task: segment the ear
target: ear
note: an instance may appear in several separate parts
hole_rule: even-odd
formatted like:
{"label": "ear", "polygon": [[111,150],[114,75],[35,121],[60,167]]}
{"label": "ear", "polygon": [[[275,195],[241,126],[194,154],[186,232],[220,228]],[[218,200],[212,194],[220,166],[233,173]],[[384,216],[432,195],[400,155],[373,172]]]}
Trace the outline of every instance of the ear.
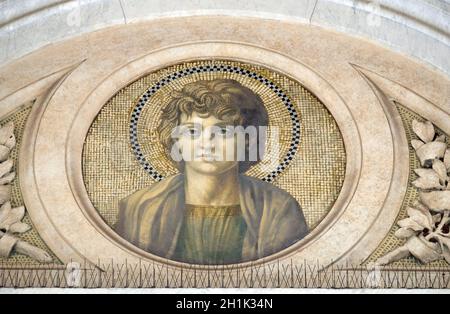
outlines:
{"label": "ear", "polygon": [[169,159],[177,163],[183,161],[183,157],[181,147],[181,145],[179,145],[178,140],[173,139],[171,147],[169,151]]}

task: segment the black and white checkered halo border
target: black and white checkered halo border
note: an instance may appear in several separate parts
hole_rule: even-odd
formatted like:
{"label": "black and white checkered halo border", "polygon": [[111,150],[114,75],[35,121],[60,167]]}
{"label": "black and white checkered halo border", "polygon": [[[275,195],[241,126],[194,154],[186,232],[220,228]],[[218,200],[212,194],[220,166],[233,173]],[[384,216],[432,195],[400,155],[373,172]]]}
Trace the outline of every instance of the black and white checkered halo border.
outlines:
{"label": "black and white checkered halo border", "polygon": [[223,64],[212,64],[208,65],[192,66],[192,67],[180,70],[165,77],[149,88],[139,99],[131,114],[130,125],[130,137],[131,147],[136,158],[150,176],[157,181],[163,180],[164,176],[159,173],[145,157],[138,140],[138,122],[141,116],[143,109],[154,94],[164,86],[177,79],[198,73],[212,72],[221,73],[233,73],[242,75],[258,81],[266,86],[278,96],[288,111],[292,122],[292,136],[289,150],[280,163],[272,170],[261,180],[269,182],[273,181],[289,164],[293,159],[297,151],[300,141],[300,123],[299,116],[292,103],[288,97],[277,85],[267,78],[261,75],[240,67]]}

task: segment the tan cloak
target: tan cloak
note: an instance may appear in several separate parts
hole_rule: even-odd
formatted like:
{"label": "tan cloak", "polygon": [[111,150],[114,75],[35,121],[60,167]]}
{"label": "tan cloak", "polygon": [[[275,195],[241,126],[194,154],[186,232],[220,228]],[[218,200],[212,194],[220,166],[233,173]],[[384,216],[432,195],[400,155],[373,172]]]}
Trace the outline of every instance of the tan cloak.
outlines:
{"label": "tan cloak", "polygon": [[[178,236],[184,220],[185,197],[184,184],[184,175],[180,174],[168,178],[147,188],[138,191],[120,201],[118,221],[116,228],[117,233],[130,242],[144,250],[162,257],[170,259],[173,255],[177,245]],[[242,261],[248,261],[264,257],[280,251],[301,239],[308,233],[308,228],[302,211],[296,200],[288,193],[270,184],[241,174],[240,179],[240,203],[242,214],[247,226],[242,252]]]}

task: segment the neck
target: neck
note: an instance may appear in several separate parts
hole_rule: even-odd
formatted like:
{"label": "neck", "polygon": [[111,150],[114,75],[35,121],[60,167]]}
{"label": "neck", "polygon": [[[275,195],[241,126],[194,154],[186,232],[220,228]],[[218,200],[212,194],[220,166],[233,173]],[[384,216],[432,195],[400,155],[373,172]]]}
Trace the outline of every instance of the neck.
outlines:
{"label": "neck", "polygon": [[240,203],[239,192],[239,178],[238,167],[235,167],[219,175],[210,175],[198,172],[191,168],[187,167],[185,169],[185,187],[186,203],[194,205],[223,206],[235,205]]}

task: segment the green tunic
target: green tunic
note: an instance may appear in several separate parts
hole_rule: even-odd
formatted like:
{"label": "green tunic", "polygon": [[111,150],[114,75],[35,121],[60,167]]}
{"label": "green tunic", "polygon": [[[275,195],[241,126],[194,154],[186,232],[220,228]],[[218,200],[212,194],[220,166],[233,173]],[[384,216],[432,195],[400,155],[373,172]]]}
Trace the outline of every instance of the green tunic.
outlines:
{"label": "green tunic", "polygon": [[190,205],[186,205],[184,221],[179,235],[177,245],[173,259],[183,262],[198,264],[212,264],[219,265],[241,262],[243,241],[247,227],[239,205],[218,207]]}

